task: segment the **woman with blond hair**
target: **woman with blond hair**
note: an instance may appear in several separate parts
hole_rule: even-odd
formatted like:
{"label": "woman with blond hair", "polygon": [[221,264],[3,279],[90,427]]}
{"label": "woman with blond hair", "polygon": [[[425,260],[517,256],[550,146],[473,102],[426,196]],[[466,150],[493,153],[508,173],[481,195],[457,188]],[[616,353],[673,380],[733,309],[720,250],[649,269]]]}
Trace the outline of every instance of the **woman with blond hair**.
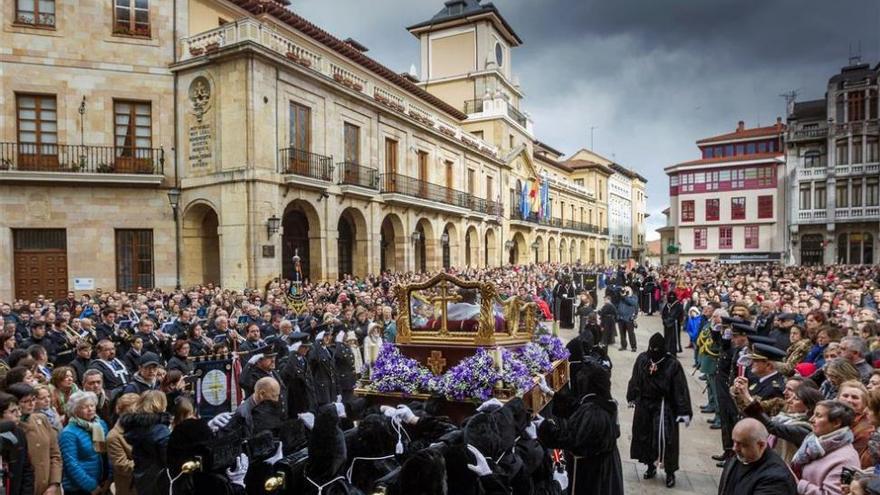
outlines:
{"label": "woman with blond hair", "polygon": [[132,457],[134,461],[133,476],[133,483],[138,495],[160,495],[158,484],[159,478],[166,466],[166,449],[171,430],[170,427],[171,417],[166,413],[167,401],[165,394],[158,390],[150,390],[141,394],[135,412],[122,416],[119,421],[124,431],[124,438],[132,447]]}
{"label": "woman with blond hair", "polygon": [[[113,474],[113,482],[116,495],[136,495],[133,480],[134,461],[132,455],[132,446],[124,439],[124,432],[120,422],[117,422],[107,435],[107,451]],[[115,410],[119,417],[133,412],[140,399],[139,395],[134,393],[126,393],[117,399]]]}
{"label": "woman with blond hair", "polygon": [[855,414],[850,428],[853,434],[853,447],[859,455],[862,469],[874,466],[873,459],[868,448],[870,438],[874,432],[875,428],[870,421],[867,414],[868,397],[868,392],[865,386],[859,380],[848,380],[840,385],[839,389],[838,400],[851,406]]}

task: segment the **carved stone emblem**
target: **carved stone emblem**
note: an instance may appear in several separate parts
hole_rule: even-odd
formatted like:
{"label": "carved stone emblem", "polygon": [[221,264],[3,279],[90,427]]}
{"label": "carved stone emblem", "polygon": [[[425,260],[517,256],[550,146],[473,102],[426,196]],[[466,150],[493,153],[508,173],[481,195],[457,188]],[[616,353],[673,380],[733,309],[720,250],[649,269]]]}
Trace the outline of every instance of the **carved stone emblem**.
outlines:
{"label": "carved stone emblem", "polygon": [[201,123],[204,116],[210,107],[211,97],[211,91],[210,82],[203,76],[199,76],[192,81],[189,88],[189,98],[193,109],[193,113],[199,123]]}

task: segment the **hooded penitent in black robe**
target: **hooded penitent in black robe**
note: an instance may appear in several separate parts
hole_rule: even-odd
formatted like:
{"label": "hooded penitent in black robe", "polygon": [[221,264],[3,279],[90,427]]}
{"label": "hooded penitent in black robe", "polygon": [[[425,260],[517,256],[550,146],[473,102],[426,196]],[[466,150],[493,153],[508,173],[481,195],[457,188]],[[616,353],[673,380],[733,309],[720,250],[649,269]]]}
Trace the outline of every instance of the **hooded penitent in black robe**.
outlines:
{"label": "hooded penitent in black robe", "polygon": [[574,286],[570,281],[566,281],[557,285],[553,292],[556,308],[554,316],[559,322],[560,327],[569,329],[574,328],[574,304],[576,293]]}
{"label": "hooded penitent in black robe", "polygon": [[574,412],[568,417],[553,417],[542,422],[538,429],[538,439],[544,447],[565,449],[566,455],[570,495],[603,494],[624,494],[621,462],[616,443],[620,433],[617,414],[617,404],[610,396],[610,372],[595,360],[586,360],[576,378],[578,383],[576,388],[585,392]]}
{"label": "hooded penitent in black robe", "polygon": [[676,417],[692,417],[692,411],[687,383],[682,366],[676,358],[665,351],[666,342],[661,334],[655,333],[650,339],[648,351],[640,354],[634,366],[627,392],[627,402],[635,404],[632,428],[631,458],[647,465],[652,465],[659,460],[667,474],[672,474],[679,469],[679,430]]}
{"label": "hooded penitent in black robe", "polygon": [[667,301],[663,306],[661,316],[664,332],[664,337],[666,345],[666,351],[674,355],[680,351],[679,346],[679,335],[681,324],[684,318],[684,311],[681,302],[677,301],[674,292],[670,292]]}
{"label": "hooded penitent in black robe", "polygon": [[308,458],[302,471],[288,485],[287,492],[305,495],[353,495],[362,493],[349,483],[345,476],[347,452],[344,435],[339,426],[339,420],[334,405],[327,405],[320,408],[316,416],[308,448]]}

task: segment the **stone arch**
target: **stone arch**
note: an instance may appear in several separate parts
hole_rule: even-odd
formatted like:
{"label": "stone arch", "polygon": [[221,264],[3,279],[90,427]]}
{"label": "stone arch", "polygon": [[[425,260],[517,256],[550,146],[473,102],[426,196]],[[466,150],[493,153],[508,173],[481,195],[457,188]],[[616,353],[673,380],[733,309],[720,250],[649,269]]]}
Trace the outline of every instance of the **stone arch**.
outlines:
{"label": "stone arch", "polygon": [[582,239],[580,242],[580,247],[578,259],[582,262],[580,263],[586,263],[588,258],[587,257],[588,250],[587,245],[587,241]]}
{"label": "stone arch", "polygon": [[468,226],[465,238],[465,265],[468,267],[475,267],[479,266],[482,260],[480,260],[480,249],[479,236],[477,230],[474,226]]}
{"label": "stone arch", "polygon": [[380,230],[380,269],[383,271],[405,271],[405,260],[406,244],[408,237],[401,219],[397,214],[390,213],[383,218]]}
{"label": "stone arch", "polygon": [[547,249],[547,258],[548,262],[554,263],[559,261],[558,256],[557,243],[555,238],[551,236],[548,240]]}
{"label": "stone arch", "polygon": [[303,277],[313,280],[323,280],[324,276],[322,263],[321,226],[318,211],[309,201],[298,199],[291,202],[286,206],[282,219],[283,234],[282,239],[282,273],[285,278],[290,278],[294,270],[293,257],[297,253],[300,258]]}
{"label": "stone arch", "polygon": [[559,263],[566,263],[569,261],[567,257],[569,253],[567,240],[563,238],[559,243]]}
{"label": "stone arch", "polygon": [[546,247],[544,242],[542,236],[536,235],[535,239],[530,248],[531,258],[533,262],[538,263],[542,261],[543,257],[544,248]]}
{"label": "stone arch", "polygon": [[508,262],[512,264],[524,264],[528,263],[529,253],[525,237],[521,232],[516,232],[511,239],[513,242],[513,246],[510,252]]}
{"label": "stone arch", "polygon": [[368,276],[368,241],[367,222],[362,210],[354,207],[349,207],[341,212],[338,222],[337,261],[338,265],[337,274],[341,278],[348,274],[360,277]]}
{"label": "stone arch", "polygon": [[221,285],[220,241],[219,230],[219,217],[215,208],[210,203],[203,201],[195,201],[187,206],[184,210],[182,221],[181,285],[188,287],[209,283]]}
{"label": "stone arch", "polygon": [[419,238],[414,243],[414,270],[418,272],[431,272],[436,270],[439,264],[437,248],[439,244],[439,236],[435,235],[434,228],[431,222],[426,218],[421,218],[416,223],[414,231],[419,233]]}
{"label": "stone arch", "polygon": [[496,266],[499,261],[497,240],[494,229],[488,227],[484,234],[484,267],[491,267]]}
{"label": "stone arch", "polygon": [[567,259],[569,263],[575,263],[577,256],[577,240],[572,238],[569,242],[569,250]]}
{"label": "stone arch", "polygon": [[[444,227],[440,237],[441,243],[440,250],[441,254],[440,258],[441,268],[446,269],[453,267],[460,267],[461,263],[460,256],[461,246],[459,230],[453,222],[447,222]],[[443,245],[443,233],[448,236],[447,244]]]}

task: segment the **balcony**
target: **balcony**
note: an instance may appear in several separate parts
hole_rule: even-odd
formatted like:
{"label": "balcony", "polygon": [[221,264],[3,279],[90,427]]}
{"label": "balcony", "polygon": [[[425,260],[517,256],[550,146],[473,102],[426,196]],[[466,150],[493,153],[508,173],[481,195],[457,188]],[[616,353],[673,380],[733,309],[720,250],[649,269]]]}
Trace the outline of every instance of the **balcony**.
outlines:
{"label": "balcony", "polygon": [[798,142],[825,139],[828,135],[828,129],[827,127],[817,128],[802,129],[788,132],[788,142]]}
{"label": "balcony", "polygon": [[529,116],[515,108],[513,104],[500,93],[498,93],[494,96],[487,95],[482,99],[465,100],[463,108],[463,112],[469,115],[469,119],[476,119],[505,117],[519,126],[529,135],[533,135],[533,124]]}
{"label": "balcony", "polygon": [[798,212],[798,220],[803,222],[818,221],[824,222],[827,217],[827,212],[823,209],[818,210],[802,210]]}
{"label": "balcony", "polygon": [[476,99],[472,100],[468,100],[464,102],[464,107],[463,111],[467,114],[482,113],[484,110],[484,100],[480,99]]}
{"label": "balcony", "polygon": [[826,179],[827,173],[827,167],[811,167],[809,168],[798,168],[797,172],[797,176],[799,180],[822,180]]}
{"label": "balcony", "polygon": [[292,176],[287,178],[286,182],[295,182],[299,185],[323,190],[329,186],[333,178],[333,171],[332,158],[292,147],[279,150],[279,173]]}
{"label": "balcony", "polygon": [[608,235],[608,229],[587,223],[569,219],[565,220],[558,218],[540,218],[536,213],[532,212],[525,216],[519,209],[514,209],[510,212],[509,219],[511,220],[531,223],[552,228],[568,229],[576,232]]}
{"label": "balcony", "polygon": [[835,220],[877,220],[880,215],[880,207],[874,206],[867,207],[861,207],[839,208],[835,209]]}
{"label": "balcony", "polygon": [[527,117],[518,110],[512,105],[508,104],[507,109],[508,116],[518,123],[521,127],[526,128],[528,120]]}
{"label": "balcony", "polygon": [[341,173],[339,184],[345,186],[356,186],[371,189],[378,190],[380,185],[380,177],[377,169],[365,167],[353,162],[343,162],[336,165],[340,169]]}
{"label": "balcony", "polygon": [[105,146],[47,144],[0,142],[0,180],[65,182],[82,181],[117,183],[161,184],[164,178],[164,151],[160,148],[137,148]]}
{"label": "balcony", "polygon": [[857,164],[839,165],[834,168],[835,176],[839,177],[863,175],[875,175],[880,174],[880,164],[876,163],[868,163],[866,164]]}
{"label": "balcony", "polygon": [[[381,191],[386,202],[410,205],[414,203],[439,211],[456,213],[465,216],[472,214],[483,216],[487,215],[496,216],[503,214],[503,207],[499,203],[476,197],[468,193],[415,178],[393,173],[380,175]],[[417,198],[416,202],[409,198]]]}

